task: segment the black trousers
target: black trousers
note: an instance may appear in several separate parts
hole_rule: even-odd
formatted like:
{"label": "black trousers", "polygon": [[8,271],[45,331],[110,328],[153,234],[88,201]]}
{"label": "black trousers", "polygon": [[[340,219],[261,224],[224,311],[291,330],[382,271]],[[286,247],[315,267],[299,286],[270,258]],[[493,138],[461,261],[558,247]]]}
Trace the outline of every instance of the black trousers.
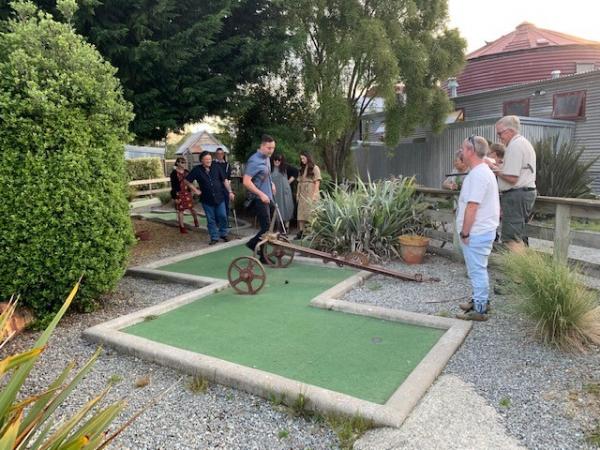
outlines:
{"label": "black trousers", "polygon": [[271,217],[271,209],[270,204],[266,204],[260,201],[260,199],[254,199],[253,202],[252,207],[258,220],[260,228],[259,232],[248,242],[248,246],[254,249],[260,240],[261,236],[269,230],[270,223]]}

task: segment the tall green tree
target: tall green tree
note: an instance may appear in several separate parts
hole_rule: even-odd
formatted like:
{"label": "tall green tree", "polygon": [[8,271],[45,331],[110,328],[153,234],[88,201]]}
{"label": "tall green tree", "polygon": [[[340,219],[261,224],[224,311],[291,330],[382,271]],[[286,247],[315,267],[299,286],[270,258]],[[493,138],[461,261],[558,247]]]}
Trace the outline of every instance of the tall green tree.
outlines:
{"label": "tall green tree", "polygon": [[124,85],[126,98],[133,103],[136,115],[131,128],[139,140],[163,138],[168,130],[178,130],[186,123],[200,120],[207,115],[222,114],[227,110],[229,100],[240,85],[255,81],[280,65],[286,49],[289,36],[285,28],[285,13],[281,0],[105,0],[101,2],[93,0],[83,5],[77,16],[77,29],[91,41],[109,61],[119,69],[118,75]]}
{"label": "tall green tree", "polygon": [[306,44],[297,50],[302,63],[306,96],[316,105],[315,131],[316,142],[328,170],[333,177],[341,177],[359,117],[367,110],[375,96],[384,98],[386,110],[386,143],[393,146],[397,143],[401,134],[409,134],[417,124],[429,124],[435,130],[441,129],[446,114],[451,108],[451,103],[439,84],[458,72],[463,64],[465,43],[456,30],[446,29],[447,0],[297,0],[291,8],[299,33],[304,35]]}
{"label": "tall green tree", "polygon": [[[200,120],[207,115],[223,114],[228,111],[230,100],[241,85],[255,82],[281,66],[292,35],[288,30],[286,0],[83,0],[74,20],[77,30],[96,46],[105,58],[118,68],[117,75],[123,84],[125,96],[134,106],[135,118],[130,128],[139,141],[164,138],[168,130],[180,130],[184,124]],[[56,0],[36,0],[35,4],[45,11],[56,13]],[[9,0],[0,0],[0,20],[9,17]]]}
{"label": "tall green tree", "polygon": [[312,149],[312,121],[313,117],[312,112],[303,95],[299,76],[288,69],[279,75],[247,88],[237,96],[235,102],[234,119],[236,130],[236,138],[234,144],[235,157],[244,162],[258,147],[262,133],[271,135],[277,140],[277,153],[282,153],[290,163],[299,164],[299,151]]}

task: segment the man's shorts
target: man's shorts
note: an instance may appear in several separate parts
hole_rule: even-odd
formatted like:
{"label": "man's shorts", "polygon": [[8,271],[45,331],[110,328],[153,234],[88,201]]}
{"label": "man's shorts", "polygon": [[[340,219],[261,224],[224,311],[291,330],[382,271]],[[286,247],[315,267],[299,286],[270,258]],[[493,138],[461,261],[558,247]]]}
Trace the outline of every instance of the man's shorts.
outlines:
{"label": "man's shorts", "polygon": [[532,212],[537,194],[535,190],[514,189],[502,193],[500,197],[500,201],[502,212],[502,233],[501,237],[503,242],[514,241],[522,241],[527,243],[528,239],[526,229],[526,224]]}

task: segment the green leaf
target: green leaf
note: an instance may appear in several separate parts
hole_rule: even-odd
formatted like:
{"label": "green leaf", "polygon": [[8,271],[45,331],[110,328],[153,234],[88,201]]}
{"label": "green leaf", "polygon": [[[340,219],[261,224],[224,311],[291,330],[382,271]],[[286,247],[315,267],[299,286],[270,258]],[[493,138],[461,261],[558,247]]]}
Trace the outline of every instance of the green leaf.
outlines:
{"label": "green leaf", "polygon": [[[39,355],[29,359],[26,363],[22,364],[15,372],[6,386],[0,393],[0,417],[4,421],[7,413],[10,408],[23,384],[34,365]],[[78,281],[70,293],[62,307],[48,326],[38,339],[34,346],[34,349],[44,348],[52,332],[70,305],[78,290],[80,284]]]}

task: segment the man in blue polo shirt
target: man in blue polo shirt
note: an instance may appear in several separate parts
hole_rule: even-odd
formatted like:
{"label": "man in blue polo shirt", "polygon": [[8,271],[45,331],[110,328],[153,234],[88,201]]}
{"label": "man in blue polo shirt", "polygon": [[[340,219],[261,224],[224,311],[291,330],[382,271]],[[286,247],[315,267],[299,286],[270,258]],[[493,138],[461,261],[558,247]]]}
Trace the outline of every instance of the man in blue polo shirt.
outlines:
{"label": "man in blue polo shirt", "polygon": [[[260,227],[259,232],[245,245],[253,251],[260,240],[261,236],[268,231],[270,223],[270,205],[273,199],[273,195],[275,191],[275,187],[272,182],[270,172],[271,168],[270,161],[270,157],[273,153],[275,149],[275,140],[270,135],[263,135],[260,146],[256,153],[249,158],[243,178],[243,185],[250,193],[250,195],[253,199],[251,205],[258,219]],[[265,262],[264,255],[260,255],[261,262]]]}
{"label": "man in blue polo shirt", "polygon": [[[209,245],[213,245],[218,242],[219,238],[224,241],[228,241],[227,233],[228,235],[227,218],[224,199],[227,194],[232,201],[234,196],[229,183],[225,178],[223,171],[217,166],[212,164],[212,156],[209,152],[205,151],[200,154],[201,164],[193,168],[186,178],[186,182],[190,187],[200,198],[207,220],[207,226],[210,237]],[[198,189],[193,185],[193,181],[197,182],[200,189]]]}

